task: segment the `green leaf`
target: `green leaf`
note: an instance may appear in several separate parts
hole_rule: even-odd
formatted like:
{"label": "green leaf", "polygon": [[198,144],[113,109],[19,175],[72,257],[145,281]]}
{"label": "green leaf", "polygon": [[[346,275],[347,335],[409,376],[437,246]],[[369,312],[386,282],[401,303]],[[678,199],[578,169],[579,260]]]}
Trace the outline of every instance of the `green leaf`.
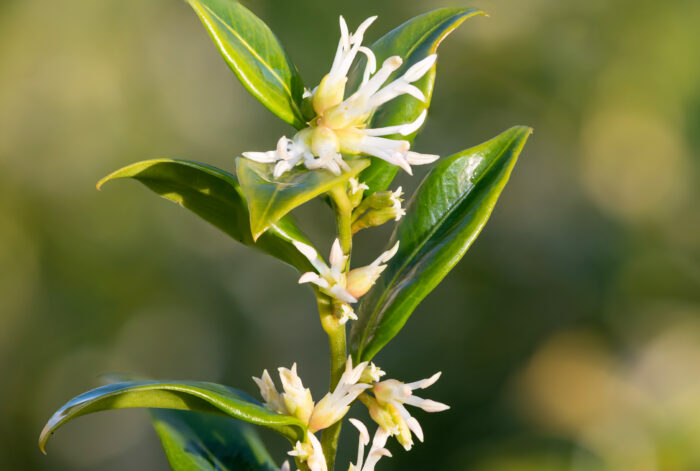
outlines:
{"label": "green leaf", "polygon": [[[403,59],[403,65],[388,79],[391,81],[403,74],[408,68],[428,56],[436,52],[443,39],[467,19],[476,15],[485,15],[483,11],[460,8],[442,8],[416,17],[399,26],[375,42],[371,47],[377,59],[377,64],[381,65],[388,57],[397,55]],[[408,95],[403,95],[392,100],[378,109],[372,118],[370,127],[375,128],[402,124],[414,121],[430,104],[436,73],[436,64],[423,78],[414,83],[425,95],[427,99],[424,103]],[[377,158],[372,158],[372,164],[360,174],[360,180],[369,186],[368,194],[387,189],[397,172],[398,167]],[[354,70],[353,82],[357,82],[361,74],[360,67]],[[417,132],[409,136],[394,136],[398,139],[403,139],[412,142]]]}
{"label": "green leaf", "polygon": [[515,126],[489,141],[445,159],[428,174],[408,204],[406,216],[399,222],[388,244],[392,246],[397,240],[401,242],[398,252],[390,261],[382,276],[368,294],[364,296],[357,313],[359,319],[352,325],[351,346],[354,359],[368,361],[400,331],[417,305],[445,276],[462,257],[485,225],[510,175],[518,156],[531,132],[529,127]]}
{"label": "green leaf", "polygon": [[164,409],[150,409],[153,425],[162,443],[166,455],[171,467],[175,471],[231,471],[244,469],[251,471],[275,471],[279,469],[270,456],[254,428],[244,423],[229,418],[187,411]]}
{"label": "green leaf", "polygon": [[250,224],[254,240],[259,237],[281,218],[295,208],[319,195],[326,193],[334,186],[355,176],[369,165],[369,159],[344,159],[352,170],[336,175],[325,169],[311,170],[296,168],[275,179],[272,174],[273,166],[269,164],[258,163],[244,158],[237,158],[236,162],[238,179],[248,202],[248,207],[250,214]]}
{"label": "green leaf", "polygon": [[261,237],[255,242],[252,237],[246,201],[234,176],[220,169],[192,161],[171,159],[155,159],[135,163],[118,170],[102,179],[97,185],[98,189],[107,181],[122,178],[131,178],[137,180],[162,197],[175,202],[188,209],[243,244],[255,247],[295,267],[301,271],[307,271],[310,266],[308,260],[293,247],[292,241],[310,243],[293,222],[288,218],[280,219]]}
{"label": "green leaf", "polygon": [[187,0],[199,17],[226,62],[246,89],[265,106],[281,119],[299,129],[306,125],[301,108],[304,86],[298,71],[286,54],[277,38],[267,25],[250,11],[234,0]]}
{"label": "green leaf", "polygon": [[39,441],[40,449],[45,453],[45,444],[51,434],[62,425],[75,418],[98,411],[129,408],[157,408],[185,410],[228,416],[257,425],[264,426],[276,431],[293,441],[301,439],[305,436],[306,428],[304,424],[294,417],[275,413],[263,407],[256,401],[244,393],[222,385],[204,382],[133,381],[106,385],[84,393],[72,399],[57,411],[48,421],[41,433]]}

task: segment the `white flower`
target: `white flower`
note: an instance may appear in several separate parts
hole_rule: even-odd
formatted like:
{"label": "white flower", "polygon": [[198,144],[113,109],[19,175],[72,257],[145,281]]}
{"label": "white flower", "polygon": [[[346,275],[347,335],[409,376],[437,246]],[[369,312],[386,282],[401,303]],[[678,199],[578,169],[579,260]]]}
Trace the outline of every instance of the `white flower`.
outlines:
{"label": "white flower", "polygon": [[311,263],[318,273],[310,272],[305,273],[299,278],[299,283],[312,283],[318,286],[327,294],[344,303],[353,303],[358,301],[346,289],[346,277],[344,273],[347,257],[343,252],[338,238],[333,243],[329,259],[331,266],[326,265],[314,248],[306,244],[295,241],[293,242],[295,246]]}
{"label": "white flower", "polygon": [[297,457],[302,461],[306,462],[311,471],[328,471],[326,462],[322,447],[318,439],[311,431],[307,431],[307,440],[303,443],[298,440],[292,451],[288,452],[288,455]]}
{"label": "white flower", "polygon": [[290,471],[290,466],[288,462],[286,461],[285,461],[280,468],[279,471]]}
{"label": "white flower", "polygon": [[308,422],[314,407],[314,403],[309,389],[303,387],[303,384],[297,373],[296,362],[291,369],[283,368],[278,369],[284,392],[280,396],[267,370],[264,370],[261,378],[252,377],[258,386],[261,394],[265,401],[265,406],[279,413],[295,416],[304,423]]}
{"label": "white flower", "polygon": [[344,303],[340,305],[341,315],[338,321],[342,326],[349,321],[347,320],[357,320],[358,318],[353,309],[350,305]]}
{"label": "white flower", "polygon": [[351,270],[347,275],[346,286],[347,292],[352,296],[358,298],[365,294],[374,284],[381,274],[386,268],[386,263],[397,253],[399,246],[398,240],[395,245],[390,249],[384,252],[369,265]]}
{"label": "white flower", "polygon": [[[333,242],[330,257],[330,267],[323,261],[314,248],[306,244],[294,241],[295,246],[311,263],[318,273],[310,272],[305,273],[299,278],[299,283],[312,283],[316,285],[325,293],[343,303],[348,304],[354,303],[369,290],[386,267],[385,263],[394,256],[398,249],[398,242],[389,250],[383,253],[369,265],[351,270],[346,275],[344,270],[347,262],[347,257],[343,252],[338,239]],[[357,319],[350,306],[345,307],[341,306],[341,319],[343,323],[350,319]]]}
{"label": "white flower", "polygon": [[364,183],[360,183],[359,180],[358,180],[354,178],[350,178],[348,181],[350,186],[350,195],[354,195],[361,191],[369,190],[369,186]]}
{"label": "white flower", "polygon": [[278,392],[271,377],[265,368],[260,378],[254,377],[252,378],[259,388],[261,395],[263,398],[265,407],[279,413],[286,413],[286,407],[282,398]]}
{"label": "white flower", "polygon": [[[449,409],[448,405],[413,395],[414,390],[427,388],[438,380],[441,374],[439,372],[429,378],[411,383],[404,383],[393,379],[385,380],[375,384],[372,391],[376,399],[376,406],[374,411],[370,408],[370,414],[377,422],[391,434],[396,434],[401,444],[408,450],[412,445],[410,434],[406,428],[415,434],[419,440],[423,442],[423,432],[417,420],[410,415],[404,404],[419,407],[427,412],[437,412]],[[362,401],[367,403],[371,401]]]}
{"label": "white flower", "polygon": [[379,427],[376,432],[369,452],[367,456],[367,461],[364,463],[364,448],[369,442],[369,434],[367,429],[363,423],[356,419],[351,418],[350,421],[359,431],[359,439],[357,460],[355,464],[351,463],[348,471],[373,471],[378,461],[384,456],[391,457],[391,453],[384,447],[390,434],[380,427]]}
{"label": "white flower", "polygon": [[396,191],[392,192],[390,199],[391,205],[392,203],[392,208],[395,214],[395,221],[399,221],[407,212],[402,208],[402,201],[401,197],[403,194],[402,187],[398,187]]}
{"label": "white flower", "polygon": [[381,377],[387,373],[373,363],[369,363],[368,367],[365,370],[362,376],[361,381],[369,383],[376,382],[380,381]]}
{"label": "white flower", "polygon": [[[276,150],[265,152],[245,152],[242,156],[258,162],[275,163],[273,174],[277,177],[303,162],[307,169],[325,168],[337,175],[349,169],[341,154],[357,155],[362,154],[374,156],[401,167],[411,175],[411,165],[427,164],[436,160],[438,156],[410,152],[410,142],[380,137],[397,134],[407,136],[415,132],[422,126],[428,112],[424,110],[414,122],[381,128],[367,128],[368,120],[377,108],[396,97],[407,94],[420,101],[426,102],[426,96],[412,83],[423,77],[434,66],[437,55],[433,54],[413,65],[400,77],[385,85],[390,76],[402,65],[402,59],[397,56],[388,57],[377,72],[376,67],[376,58],[370,49],[361,45],[364,33],[377,17],[372,17],[364,21],[353,35],[349,33],[347,25],[341,15],[340,20],[341,36],[331,70],[312,92],[304,93],[305,97],[311,98],[313,107],[317,115],[307,128],[301,130],[291,139],[283,137],[279,140]],[[362,83],[354,93],[345,99],[345,88],[352,63],[361,51],[367,58]]]}
{"label": "white flower", "polygon": [[349,355],[346,364],[346,368],[335,389],[332,393],[329,393],[320,400],[314,409],[309,422],[309,430],[313,432],[326,428],[333,424],[342,418],[348,411],[352,402],[365,390],[372,386],[364,383],[358,383],[367,365],[367,362],[362,363],[353,368],[352,359]]}

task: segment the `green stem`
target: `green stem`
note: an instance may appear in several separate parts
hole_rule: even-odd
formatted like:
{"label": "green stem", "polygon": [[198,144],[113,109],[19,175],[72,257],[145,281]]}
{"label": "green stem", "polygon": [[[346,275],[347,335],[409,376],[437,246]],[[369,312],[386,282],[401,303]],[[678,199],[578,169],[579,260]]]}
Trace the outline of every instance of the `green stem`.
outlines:
{"label": "green stem", "polygon": [[295,458],[295,462],[299,471],[310,471],[310,469],[306,462],[298,458]]}
{"label": "green stem", "polygon": [[[340,305],[334,302],[333,307],[325,317],[322,315],[321,319],[324,329],[328,333],[330,348],[331,378],[330,383],[330,392],[335,389],[345,369],[347,355],[345,326],[338,323],[339,315],[336,311]],[[342,425],[342,419],[324,430],[321,437],[321,442],[328,467],[329,470],[333,470],[338,441]]]}
{"label": "green stem", "polygon": [[[331,303],[319,301],[319,310],[323,327],[329,337],[331,370],[330,379],[330,392],[335,389],[345,368],[347,353],[345,326],[339,323],[340,313],[336,311],[340,308],[340,304],[335,302]],[[329,193],[335,208],[338,237],[344,254],[348,256],[348,261],[344,271],[348,270],[352,244],[352,204],[347,194],[347,184],[343,183],[331,189]],[[342,425],[342,419],[324,430],[321,437],[321,441],[328,468],[332,471],[337,451],[338,440]]]}
{"label": "green stem", "polygon": [[352,233],[351,229],[352,221],[352,205],[346,191],[346,183],[334,187],[328,192],[335,205],[337,231],[341,246],[345,255],[350,255],[352,248]]}

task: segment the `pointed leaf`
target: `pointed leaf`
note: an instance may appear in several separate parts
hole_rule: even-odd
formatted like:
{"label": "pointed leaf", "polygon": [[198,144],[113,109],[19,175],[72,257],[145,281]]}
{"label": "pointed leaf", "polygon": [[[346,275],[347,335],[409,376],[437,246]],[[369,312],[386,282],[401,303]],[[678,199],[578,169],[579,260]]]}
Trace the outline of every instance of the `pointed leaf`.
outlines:
{"label": "pointed leaf", "polygon": [[421,300],[440,282],[465,253],[485,225],[502,190],[531,131],[528,127],[516,126],[491,140],[445,159],[425,178],[408,204],[406,216],[399,222],[388,244],[392,246],[397,240],[401,242],[398,252],[389,262],[383,275],[362,301],[357,313],[359,319],[354,323],[351,334],[351,346],[355,359],[363,361],[369,360],[398,333]]}
{"label": "pointed leaf", "polygon": [[53,414],[40,434],[39,445],[44,452],[46,442],[53,432],[68,421],[81,416],[99,411],[129,408],[159,408],[194,411],[228,416],[254,424],[267,427],[280,433],[291,440],[297,440],[304,437],[306,429],[304,424],[294,417],[277,414],[263,407],[256,401],[246,394],[229,387],[213,383],[201,382],[136,381],[111,384],[94,389],[75,397]]}
{"label": "pointed leaf", "polygon": [[265,106],[284,121],[299,129],[306,125],[300,106],[304,89],[302,80],[296,68],[289,59],[275,35],[265,23],[235,0],[187,0],[199,17],[226,62],[247,90]]}
{"label": "pointed leaf", "polygon": [[[390,77],[389,82],[405,73],[408,68],[428,56],[437,52],[438,47],[445,37],[453,31],[467,19],[476,15],[485,15],[483,11],[461,8],[442,8],[416,17],[399,26],[375,42],[371,47],[376,56],[378,67],[388,57],[396,55],[403,59],[403,65]],[[375,128],[397,125],[412,122],[429,106],[436,74],[436,64],[424,77],[414,83],[426,96],[426,102],[422,102],[408,95],[403,95],[392,100],[378,109],[372,118],[370,127]],[[367,194],[387,189],[399,168],[378,158],[372,158],[372,164],[360,174],[360,180],[367,184],[370,189]],[[409,136],[395,136],[412,142],[417,132]],[[354,78],[356,82],[361,75],[360,68],[356,68]]]}
{"label": "pointed leaf", "polygon": [[310,266],[307,259],[293,247],[292,241],[310,243],[290,218],[285,218],[278,221],[255,243],[251,234],[247,204],[236,179],[233,175],[214,167],[192,161],[172,159],[155,159],[135,163],[118,170],[102,179],[97,185],[98,189],[106,182],[120,178],[134,178],[159,195],[177,203],[193,212],[243,244],[255,247],[303,271],[308,270]]}
{"label": "pointed leaf", "polygon": [[231,471],[244,469],[251,471],[275,471],[279,469],[270,456],[254,428],[242,422],[225,417],[186,411],[167,409],[149,409],[155,430],[158,434],[171,467],[175,471]]}
{"label": "pointed leaf", "polygon": [[318,196],[327,192],[330,188],[355,176],[370,164],[368,159],[344,159],[352,170],[336,175],[325,169],[311,170],[296,168],[277,178],[272,177],[273,165],[260,163],[239,157],[236,161],[238,179],[248,202],[248,206],[250,214],[250,224],[253,236],[256,239],[281,218],[298,206]]}

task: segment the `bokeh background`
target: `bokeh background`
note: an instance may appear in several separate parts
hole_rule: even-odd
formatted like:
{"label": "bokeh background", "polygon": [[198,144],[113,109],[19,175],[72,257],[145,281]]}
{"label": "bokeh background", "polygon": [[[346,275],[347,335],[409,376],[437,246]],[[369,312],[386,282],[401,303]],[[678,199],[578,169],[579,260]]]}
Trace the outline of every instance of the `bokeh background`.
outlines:
{"label": "bokeh background", "polygon": [[[486,140],[515,123],[536,128],[487,227],[461,263],[419,307],[401,334],[377,359],[395,377],[412,381],[442,370],[444,376],[426,395],[453,405],[447,414],[418,414],[427,440],[406,454],[393,444],[394,459],[381,461],[380,469],[439,469],[481,471],[680,471],[700,469],[700,218],[698,176],[700,142],[700,2],[636,0],[472,0],[492,16],[470,19],[441,46],[437,83],[428,124],[416,143],[417,150],[448,155]],[[178,0],[0,0],[0,454],[3,470],[166,470],[168,465],[143,411],[108,412],[82,418],[62,428],[41,456],[35,440],[49,415],[72,396],[99,384],[98,374],[109,371],[135,372],[156,377],[218,381],[256,393],[251,375],[295,361],[317,397],[327,386],[327,345],[316,318],[310,289],[297,287],[295,271],[235,243],[181,208],[158,198],[136,182],[117,182],[95,192],[95,182],[106,173],[133,161],[162,156],[195,159],[232,170],[237,153],[270,148],[289,129],[247,94],[220,58],[190,7]],[[368,34],[370,41],[415,15],[447,4],[436,0],[356,0],[352,2],[248,0],[245,4],[271,25],[311,86],[327,71],[338,39],[337,16],[342,13],[352,26],[374,13],[380,17]],[[297,214],[313,238],[326,247],[334,224],[322,205],[311,203]],[[387,231],[377,230],[360,235],[357,262],[369,260],[383,248]],[[355,452],[356,434],[346,427],[344,457]],[[267,434],[275,457],[283,458],[285,443]],[[398,182],[413,190],[420,176]]]}

